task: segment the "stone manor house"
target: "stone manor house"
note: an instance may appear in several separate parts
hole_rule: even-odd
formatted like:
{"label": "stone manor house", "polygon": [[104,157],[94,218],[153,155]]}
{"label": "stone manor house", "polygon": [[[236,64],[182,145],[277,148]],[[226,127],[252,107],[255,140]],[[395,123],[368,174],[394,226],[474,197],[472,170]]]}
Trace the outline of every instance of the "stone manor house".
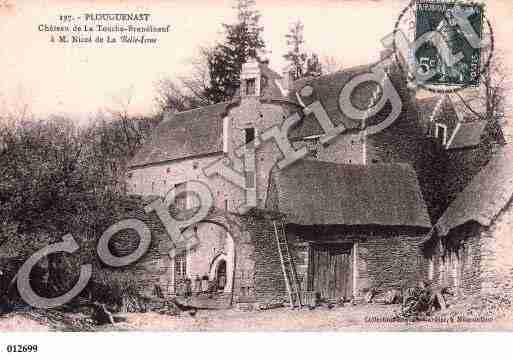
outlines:
{"label": "stone manor house", "polygon": [[[139,217],[152,225],[152,248],[134,268],[134,278],[146,292],[158,286],[164,295],[179,295],[183,281],[189,278],[193,284],[204,278],[217,284],[218,293],[228,304],[266,302],[281,299],[295,303],[315,295],[328,300],[361,299],[370,288],[381,290],[415,285],[420,279],[430,279],[438,285],[452,286],[461,294],[481,295],[502,280],[497,273],[511,273],[513,264],[503,258],[505,244],[498,244],[489,226],[512,198],[511,173],[505,168],[500,192],[494,192],[493,186],[499,179],[494,177],[498,164],[509,164],[500,156],[508,156],[500,127],[495,123],[476,120],[450,95],[418,98],[408,87],[397,66],[389,65],[386,70],[402,101],[402,110],[397,120],[380,132],[367,136],[361,123],[346,116],[340,108],[338,100],[341,89],[355,76],[370,72],[372,65],[350,68],[331,74],[294,81],[271,70],[267,62],[252,60],[243,66],[240,88],[234,100],[170,115],[161,122],[150,139],[131,161],[128,177],[129,193],[150,197],[163,196],[175,188],[187,189],[187,181],[198,180],[208,184],[214,198],[214,206],[206,219],[187,229],[197,235],[199,243],[180,249],[174,247],[155,215],[136,208],[126,216]],[[288,139],[295,149],[306,146],[309,155],[281,170],[276,164],[284,157],[274,140],[255,142],[268,127],[278,126],[296,112],[301,120],[288,132]],[[222,159],[228,159],[235,170],[245,174],[245,187],[256,190],[257,207],[242,215],[236,210],[245,202],[244,190],[219,175],[206,175],[205,168]],[[319,140],[324,133],[314,114],[303,110],[303,106],[313,106],[319,101],[334,125],[342,124],[348,130],[327,145]],[[350,102],[364,110],[379,97],[380,86],[367,81],[354,89]],[[186,211],[196,206],[193,195],[176,199],[176,208]],[[392,109],[388,102],[383,109],[369,118],[366,125],[380,122]],[[240,151],[254,151],[256,158],[254,168],[245,167]],[[470,99],[479,88],[461,92]],[[479,196],[482,189],[486,197]]]}

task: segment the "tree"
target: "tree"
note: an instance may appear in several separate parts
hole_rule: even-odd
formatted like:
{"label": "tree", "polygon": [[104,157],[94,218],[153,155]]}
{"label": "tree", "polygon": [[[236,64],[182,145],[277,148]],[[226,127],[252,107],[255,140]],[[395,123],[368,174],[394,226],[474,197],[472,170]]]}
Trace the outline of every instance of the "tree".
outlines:
{"label": "tree", "polygon": [[[7,125],[0,125],[0,206],[0,216],[3,222],[15,224],[24,232],[37,233],[37,228],[44,228],[48,232],[60,235],[81,229],[95,231],[110,224],[117,200],[125,195],[124,186],[126,169],[132,148],[126,141],[124,126],[121,120],[99,117],[88,127],[80,128],[73,125],[73,119],[53,117],[45,120],[27,120]],[[155,119],[131,118],[141,138],[146,138],[154,126]]]}
{"label": "tree", "polygon": [[305,75],[306,77],[319,76],[323,74],[323,70],[322,65],[317,54],[313,53],[307,60],[306,70]]}
{"label": "tree", "polygon": [[293,80],[297,80],[304,77],[319,76],[323,74],[321,63],[317,54],[313,53],[308,55],[304,48],[305,43],[304,38],[304,24],[299,20],[294,22],[289,29],[289,33],[285,35],[287,40],[288,52],[283,57],[289,62],[290,70],[289,72]]}
{"label": "tree", "polygon": [[258,58],[260,52],[265,49],[265,44],[262,38],[263,27],[259,26],[260,13],[254,9],[255,5],[255,0],[238,0],[235,8],[237,12],[237,22],[233,24],[223,24],[225,35],[225,41],[204,52],[206,59],[209,77],[209,85],[205,90],[205,96],[210,102],[215,103],[227,100],[234,96],[240,85],[240,74],[242,69],[242,65],[251,57]]}
{"label": "tree", "polygon": [[[155,85],[155,91],[156,93],[155,100],[161,112],[180,112],[200,107],[207,104],[195,95],[193,94],[188,94],[186,86],[179,84],[168,77],[164,77],[156,81]],[[191,79],[189,85],[192,86],[194,81]]]}
{"label": "tree", "polygon": [[129,88],[123,89],[112,97],[113,104],[107,111],[114,119],[113,124],[123,137],[122,142],[126,148],[126,158],[132,158],[143,143],[148,130],[147,125],[153,121],[149,118],[134,116],[131,113],[131,108],[134,92],[134,87],[130,86]]}
{"label": "tree", "polygon": [[[465,111],[471,119],[491,122],[493,128],[500,132],[500,122],[505,119],[504,114],[506,110],[506,95],[511,86],[511,78],[509,72],[502,55],[498,54],[492,60],[487,71],[481,75],[481,86],[475,91],[471,91],[471,96],[465,96],[456,91],[456,94]],[[503,133],[496,133],[495,136],[500,140]],[[463,93],[468,90],[462,90]]]}
{"label": "tree", "polygon": [[304,38],[303,36],[304,26],[300,20],[296,21],[298,22],[293,23],[289,29],[289,33],[285,35],[289,49],[287,53],[283,57],[289,62],[290,68],[289,72],[294,80],[301,78],[304,76],[306,60],[307,60],[307,55],[303,48],[304,44]]}
{"label": "tree", "polygon": [[82,180],[82,174],[79,170],[81,165],[83,145],[78,139],[79,135],[79,130],[66,121],[59,119],[50,121],[26,121],[18,123],[15,127],[4,127],[2,131],[2,139],[3,145],[0,155],[1,180],[0,189],[1,217],[10,221],[19,223],[25,227],[40,223],[51,221],[51,225],[59,228],[72,220],[72,216],[79,211],[79,204],[71,200],[71,193],[86,192],[90,189],[87,182]]}
{"label": "tree", "polygon": [[328,74],[340,71],[343,69],[343,65],[341,60],[334,56],[330,56],[326,55],[328,56],[323,56],[321,61],[323,73]]}

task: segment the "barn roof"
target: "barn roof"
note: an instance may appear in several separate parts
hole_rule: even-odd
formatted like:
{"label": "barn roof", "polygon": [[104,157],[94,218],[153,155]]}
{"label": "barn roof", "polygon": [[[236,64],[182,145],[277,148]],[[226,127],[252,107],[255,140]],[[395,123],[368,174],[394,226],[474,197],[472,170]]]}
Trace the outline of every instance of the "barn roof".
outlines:
{"label": "barn roof", "polygon": [[228,102],[224,102],[174,114],[160,123],[158,127],[154,130],[151,138],[134,157],[130,164],[131,167],[144,165],[195,156],[205,155],[222,151],[222,118],[229,104]]}
{"label": "barn roof", "polygon": [[499,213],[503,209],[513,196],[513,149],[509,146],[500,148],[488,163],[473,179],[470,183],[458,196],[450,205],[435,225],[438,234],[444,236],[448,234],[450,230],[471,221],[477,222],[484,226],[488,226]]}
{"label": "barn roof", "polygon": [[333,224],[356,225],[366,225],[409,226],[431,228],[431,224],[415,173],[410,165],[401,163],[364,165],[340,164],[319,161],[301,160],[283,170],[273,172],[269,191],[267,206],[269,210],[282,212],[286,215],[289,222],[304,225],[329,225]]}

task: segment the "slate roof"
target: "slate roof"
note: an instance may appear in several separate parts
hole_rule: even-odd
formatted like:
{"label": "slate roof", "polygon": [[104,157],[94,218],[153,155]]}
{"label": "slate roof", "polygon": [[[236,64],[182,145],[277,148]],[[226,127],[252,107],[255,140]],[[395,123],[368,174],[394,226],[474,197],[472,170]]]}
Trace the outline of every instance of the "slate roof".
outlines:
{"label": "slate roof", "polygon": [[[456,112],[459,114],[460,121],[467,123],[468,122],[474,122],[483,121],[477,116],[463,103],[459,97],[463,98],[466,103],[470,108],[477,113],[482,114],[486,114],[486,104],[484,100],[485,96],[482,92],[486,90],[482,87],[475,88],[471,87],[458,92],[458,96],[453,95],[452,102]],[[506,144],[505,138],[501,126],[496,119],[490,119],[485,127],[484,126],[483,132],[490,136],[492,140],[499,144],[503,145]]]}
{"label": "slate roof", "polygon": [[334,224],[404,226],[431,228],[431,224],[415,173],[410,165],[397,163],[390,164],[357,165],[305,160],[301,160],[283,170],[272,172],[267,205],[267,209],[285,214],[289,223],[304,225],[330,225]]}
{"label": "slate roof", "polygon": [[[298,102],[295,94],[308,85],[313,88],[313,94],[306,99],[301,98],[306,106],[318,100],[322,103],[329,117],[337,127],[342,122],[347,129],[355,129],[360,126],[360,122],[352,119],[344,115],[340,109],[338,99],[342,88],[355,76],[371,71],[372,65],[365,65],[350,68],[323,76],[303,78],[294,82],[292,87],[289,91],[289,100],[293,102]],[[291,131],[291,137],[304,137],[323,134],[324,132],[313,114],[304,117],[300,125]],[[356,88],[352,99],[354,106],[361,108],[367,108],[370,103],[370,98],[372,90],[376,88],[376,83],[368,83]]]}
{"label": "slate roof", "polygon": [[173,160],[194,156],[205,155],[222,151],[222,118],[229,104],[228,102],[224,102],[188,111],[177,113],[162,121],[154,131],[149,141],[145,143],[130,163],[131,168],[132,167]]}
{"label": "slate roof", "polygon": [[474,177],[470,183],[458,196],[450,205],[436,224],[435,228],[439,235],[446,236],[450,230],[471,221],[477,222],[484,226],[488,226],[499,213],[513,197],[513,150],[511,146],[501,147],[483,169]]}
{"label": "slate roof", "polygon": [[[153,133],[153,137],[147,142],[130,163],[131,167],[140,166],[194,156],[200,156],[218,152],[222,150],[222,117],[230,103],[226,102],[175,114],[169,119],[162,122]],[[355,76],[370,72],[374,64],[345,69],[335,73],[317,77],[304,78],[294,82],[289,94],[288,100],[293,103],[297,103],[296,92],[308,84],[314,88],[313,94],[307,99],[303,99],[307,105],[319,99],[336,126],[342,122],[347,129],[358,129],[361,125],[360,121],[351,119],[344,115],[340,109],[338,101],[340,90]],[[310,114],[288,133],[291,138],[300,138],[324,133],[314,115]],[[260,64],[261,73],[269,79],[267,88],[263,91],[262,98],[273,98],[278,99],[283,97],[281,90],[276,82],[281,79],[280,75],[271,69],[265,64]],[[355,106],[364,109],[370,104],[372,92],[376,89],[377,84],[373,82],[366,82],[357,87],[353,93],[352,102]],[[367,125],[371,125],[375,121],[379,120],[380,113],[367,121]]]}
{"label": "slate roof", "polygon": [[457,149],[476,146],[481,142],[481,139],[487,124],[485,121],[476,121],[474,122],[460,123],[460,127],[453,140],[448,144],[447,149]]}
{"label": "slate roof", "polygon": [[[459,98],[445,95],[425,98],[417,100],[417,110],[419,114],[419,118],[423,126],[427,126],[426,134],[433,137],[434,135],[434,129],[432,121],[440,122],[446,124],[451,124],[455,127],[458,122],[460,127],[451,142],[447,146],[447,150],[478,146],[483,139],[483,137],[487,132],[498,144],[505,144],[504,138],[499,124],[495,121],[486,122],[478,118],[469,111]],[[477,96],[477,89],[465,89],[462,96],[472,107],[478,111],[485,111],[478,104],[482,102],[479,98],[472,96]]]}
{"label": "slate roof", "polygon": [[282,98],[283,96],[282,90],[278,84],[282,80],[282,76],[270,68],[265,64],[260,64],[261,74],[268,79],[268,83],[266,88],[262,90],[261,96],[271,98]]}

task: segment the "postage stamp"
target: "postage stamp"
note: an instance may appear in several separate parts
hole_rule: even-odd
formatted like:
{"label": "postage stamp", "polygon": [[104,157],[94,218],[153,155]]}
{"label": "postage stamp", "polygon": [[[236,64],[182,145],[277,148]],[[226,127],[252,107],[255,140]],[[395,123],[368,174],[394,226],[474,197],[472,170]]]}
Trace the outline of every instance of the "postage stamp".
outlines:
{"label": "postage stamp", "polygon": [[[415,41],[429,33],[437,34],[421,45],[416,51],[415,57],[420,67],[416,70],[421,74],[430,74],[429,78],[425,80],[425,84],[437,85],[478,86],[480,82],[480,70],[482,46],[473,41],[474,38],[482,39],[483,30],[484,8],[482,4],[472,3],[420,1],[416,3],[416,18]],[[454,63],[444,58],[439,51],[445,42],[450,55],[462,54]]]}

